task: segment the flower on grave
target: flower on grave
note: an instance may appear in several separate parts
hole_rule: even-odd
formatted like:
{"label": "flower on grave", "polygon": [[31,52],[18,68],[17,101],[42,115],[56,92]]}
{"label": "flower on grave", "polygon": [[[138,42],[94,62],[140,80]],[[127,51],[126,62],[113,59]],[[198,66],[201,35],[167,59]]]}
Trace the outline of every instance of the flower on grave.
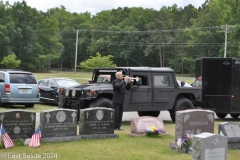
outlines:
{"label": "flower on grave", "polygon": [[192,135],[191,134],[188,134],[184,135],[185,136],[181,139],[178,139],[177,141],[177,145],[180,149],[181,148],[185,146],[190,147],[192,146]]}
{"label": "flower on grave", "polygon": [[154,126],[149,126],[151,127],[147,127],[146,130],[146,135],[151,137],[155,137],[160,136],[162,132],[160,131],[162,130],[158,129]]}

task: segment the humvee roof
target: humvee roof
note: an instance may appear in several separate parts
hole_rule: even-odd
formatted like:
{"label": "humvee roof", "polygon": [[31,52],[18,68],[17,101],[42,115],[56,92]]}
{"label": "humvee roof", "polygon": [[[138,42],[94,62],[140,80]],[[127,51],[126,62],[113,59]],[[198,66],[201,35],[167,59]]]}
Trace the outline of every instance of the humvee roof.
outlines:
{"label": "humvee roof", "polygon": [[95,70],[103,70],[101,71],[107,70],[105,71],[109,70],[107,71],[112,70],[113,72],[117,72],[116,71],[121,69],[125,70],[129,70],[130,69],[132,71],[146,71],[151,72],[151,71],[166,72],[174,72],[174,70],[170,68],[166,67],[119,67],[115,68],[95,68]]}

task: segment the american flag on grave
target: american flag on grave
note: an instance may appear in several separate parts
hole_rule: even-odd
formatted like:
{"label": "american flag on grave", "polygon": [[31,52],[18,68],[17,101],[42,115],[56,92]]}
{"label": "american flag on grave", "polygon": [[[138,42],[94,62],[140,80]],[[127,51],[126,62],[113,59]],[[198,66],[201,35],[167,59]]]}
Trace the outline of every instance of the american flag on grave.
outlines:
{"label": "american flag on grave", "polygon": [[40,146],[40,141],[41,135],[40,124],[37,129],[34,134],[33,134],[29,143],[29,147],[36,147]]}
{"label": "american flag on grave", "polygon": [[14,144],[12,140],[7,133],[4,128],[2,124],[1,123],[1,127],[0,136],[2,141],[5,147],[5,148],[9,148],[14,146]]}

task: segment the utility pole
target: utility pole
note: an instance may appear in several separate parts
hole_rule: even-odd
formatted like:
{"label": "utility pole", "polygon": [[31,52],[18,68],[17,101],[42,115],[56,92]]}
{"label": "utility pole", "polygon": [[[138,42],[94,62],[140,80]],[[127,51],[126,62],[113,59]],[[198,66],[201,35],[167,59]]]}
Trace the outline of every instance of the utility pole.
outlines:
{"label": "utility pole", "polygon": [[226,58],[227,46],[227,34],[230,33],[229,28],[228,24],[227,26],[226,24],[225,29],[223,32],[225,32],[225,41],[224,54],[224,58]]}
{"label": "utility pole", "polygon": [[75,31],[77,31],[76,36],[76,45],[75,58],[75,67],[74,72],[76,73],[77,60],[77,56],[78,44],[78,29]]}

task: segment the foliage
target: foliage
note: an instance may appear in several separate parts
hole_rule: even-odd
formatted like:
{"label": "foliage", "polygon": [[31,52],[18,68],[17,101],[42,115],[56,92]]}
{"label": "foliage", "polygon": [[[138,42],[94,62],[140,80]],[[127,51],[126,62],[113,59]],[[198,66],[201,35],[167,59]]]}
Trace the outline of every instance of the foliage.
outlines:
{"label": "foliage", "polygon": [[184,135],[185,136],[181,139],[178,139],[177,144],[179,148],[180,146],[180,148],[185,146],[189,147],[192,146],[192,138],[193,138],[191,134],[188,134]]}
{"label": "foliage", "polygon": [[[77,48],[77,63],[80,64],[90,59],[96,52],[100,52],[104,56],[112,55],[113,64],[120,66],[138,66],[140,65],[154,67],[169,67],[174,69],[176,73],[187,74],[193,74],[195,69],[195,59],[201,57],[223,57],[225,37],[227,31],[227,57],[240,57],[240,51],[239,43],[240,37],[240,30],[238,26],[240,22],[240,6],[239,0],[206,0],[201,7],[197,8],[190,4],[184,7],[179,7],[175,4],[171,6],[164,6],[157,10],[139,7],[119,7],[116,9],[102,11],[93,16],[90,12],[80,13],[71,13],[63,6],[53,8],[49,8],[46,12],[39,11],[29,6],[26,1],[12,3],[0,1],[0,61],[10,53],[14,53],[21,62],[18,69],[25,69],[31,71],[44,71],[53,68],[61,68],[74,69],[75,53]],[[76,35],[76,30],[80,31],[77,38]],[[78,37],[78,44],[75,43]]]}
{"label": "foliage", "polygon": [[161,132],[162,133],[160,129],[158,129],[154,126],[149,126],[151,127],[147,127],[146,130],[146,135],[150,137],[157,137],[161,136]]}
{"label": "foliage", "polygon": [[20,137],[16,143],[17,146],[24,146],[24,140],[21,138]]}
{"label": "foliage", "polygon": [[11,53],[13,54],[9,54],[9,55],[4,57],[1,63],[2,64],[6,66],[6,68],[10,69],[14,69],[18,67],[21,63],[21,61],[16,59],[17,58],[15,54]]}
{"label": "foliage", "polygon": [[4,148],[4,145],[2,141],[0,141],[0,149]]}
{"label": "foliage", "polygon": [[101,56],[101,55],[98,51],[96,54],[96,57],[90,56],[91,57],[87,60],[83,62],[81,62],[79,67],[84,70],[86,71],[90,71],[94,69],[95,68],[99,67],[100,68],[105,68],[109,67],[109,68],[113,67],[111,68],[117,67],[113,62],[111,59],[113,56],[111,55],[105,56]]}

